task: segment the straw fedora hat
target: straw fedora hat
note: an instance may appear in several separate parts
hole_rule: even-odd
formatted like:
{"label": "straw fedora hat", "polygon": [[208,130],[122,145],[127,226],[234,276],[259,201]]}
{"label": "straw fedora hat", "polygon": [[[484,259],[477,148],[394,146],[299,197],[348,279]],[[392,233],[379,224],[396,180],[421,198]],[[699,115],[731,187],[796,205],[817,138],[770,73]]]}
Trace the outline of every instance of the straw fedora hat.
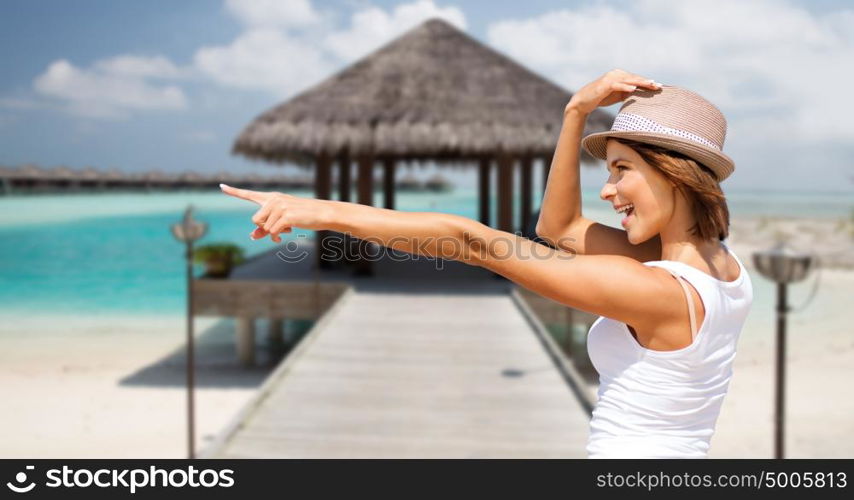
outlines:
{"label": "straw fedora hat", "polygon": [[734,161],[722,151],[726,134],[726,121],[720,110],[697,93],[675,86],[664,85],[658,90],[639,89],[632,93],[622,105],[609,131],[591,134],[583,137],[582,147],[595,158],[606,159],[606,143],[608,138],[623,138],[664,147],[683,154],[711,169],[720,183],[734,171]]}

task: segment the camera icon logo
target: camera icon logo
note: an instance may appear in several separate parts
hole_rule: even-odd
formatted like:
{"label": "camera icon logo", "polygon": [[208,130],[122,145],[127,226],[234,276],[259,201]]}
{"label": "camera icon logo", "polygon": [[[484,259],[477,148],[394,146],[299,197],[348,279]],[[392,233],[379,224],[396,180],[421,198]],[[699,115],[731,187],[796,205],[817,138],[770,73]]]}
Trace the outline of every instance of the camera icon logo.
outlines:
{"label": "camera icon logo", "polygon": [[[19,486],[11,482],[7,482],[7,487],[14,492],[19,493],[26,493],[32,490],[36,485],[35,481],[25,486]],[[16,483],[23,485],[27,480],[27,472],[18,472],[15,477]],[[26,465],[26,470],[34,470],[34,466],[30,465]]]}

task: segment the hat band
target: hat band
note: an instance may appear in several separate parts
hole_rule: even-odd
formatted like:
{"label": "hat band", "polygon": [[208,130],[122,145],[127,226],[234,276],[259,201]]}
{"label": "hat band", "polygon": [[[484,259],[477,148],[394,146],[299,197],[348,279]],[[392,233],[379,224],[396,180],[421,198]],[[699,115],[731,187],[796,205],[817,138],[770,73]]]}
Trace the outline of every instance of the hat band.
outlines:
{"label": "hat band", "polygon": [[664,126],[652,120],[642,116],[630,113],[618,113],[611,128],[611,131],[636,131],[657,133],[679,137],[693,141],[721,151],[721,147],[709,140],[695,134],[678,129]]}

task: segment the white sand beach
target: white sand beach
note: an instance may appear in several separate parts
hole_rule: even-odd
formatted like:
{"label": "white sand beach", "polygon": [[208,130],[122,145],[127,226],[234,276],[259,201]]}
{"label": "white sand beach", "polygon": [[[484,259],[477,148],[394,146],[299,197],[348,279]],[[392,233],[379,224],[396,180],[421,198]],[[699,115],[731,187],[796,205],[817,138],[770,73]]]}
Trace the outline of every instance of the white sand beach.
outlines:
{"label": "white sand beach", "polygon": [[[0,414],[0,456],[42,458],[186,458],[187,452],[186,402],[184,359],[184,319],[180,317],[45,317],[11,321],[0,320],[0,394],[6,410]],[[196,428],[196,448],[201,449],[233,416],[251,396],[273,366],[263,346],[264,332],[259,329],[258,367],[242,368],[235,361],[232,321],[197,317]]]}
{"label": "white sand beach", "polygon": [[814,254],[822,261],[824,268],[854,270],[854,217],[820,218],[812,217],[754,216],[752,217],[739,217],[731,219],[729,242],[738,255],[750,256],[752,252],[768,248],[778,239],[784,240],[794,249],[807,254]]}
{"label": "white sand beach", "polygon": [[754,306],[742,333],[729,393],[724,402],[709,454],[710,458],[753,458],[774,457],[774,404],[776,349],[776,320],[774,287],[753,268],[751,253],[770,247],[769,240],[780,236],[798,251],[815,254],[822,262],[815,297],[801,310],[797,310],[808,298],[816,277],[814,272],[805,281],[788,286],[788,306],[793,309],[788,315],[787,330],[784,406],[785,456],[789,458],[854,458],[854,358],[854,330],[851,304],[854,293],[854,220],[780,217],[735,218],[731,224],[730,245],[748,269],[754,285]]}
{"label": "white sand beach", "polygon": [[[852,325],[851,300],[854,290],[854,270],[830,269],[821,272],[819,288],[813,299],[803,310],[790,312],[787,324],[785,414],[785,457],[790,458],[854,458],[854,342],[854,329]],[[724,401],[715,434],[711,440],[710,458],[772,458],[774,453],[774,401],[776,350],[776,322],[772,302],[753,309],[741,337],[729,394]],[[812,286],[812,277],[803,282],[789,287],[789,307],[798,307],[807,297]],[[769,285],[757,283],[762,279],[745,257],[751,255],[743,248],[731,245],[747,267],[756,288]]]}

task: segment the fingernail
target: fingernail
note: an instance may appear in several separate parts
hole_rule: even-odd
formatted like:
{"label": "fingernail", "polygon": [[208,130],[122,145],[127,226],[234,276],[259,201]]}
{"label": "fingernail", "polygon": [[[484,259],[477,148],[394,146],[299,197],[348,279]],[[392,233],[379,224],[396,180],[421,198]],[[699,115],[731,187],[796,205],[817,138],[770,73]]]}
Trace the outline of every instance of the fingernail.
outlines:
{"label": "fingernail", "polygon": [[222,183],[220,183],[219,186],[221,189],[229,186],[225,185],[227,184]]}
{"label": "fingernail", "polygon": [[254,240],[252,241],[256,240],[256,239],[253,234],[250,234],[249,236],[251,240]]}

